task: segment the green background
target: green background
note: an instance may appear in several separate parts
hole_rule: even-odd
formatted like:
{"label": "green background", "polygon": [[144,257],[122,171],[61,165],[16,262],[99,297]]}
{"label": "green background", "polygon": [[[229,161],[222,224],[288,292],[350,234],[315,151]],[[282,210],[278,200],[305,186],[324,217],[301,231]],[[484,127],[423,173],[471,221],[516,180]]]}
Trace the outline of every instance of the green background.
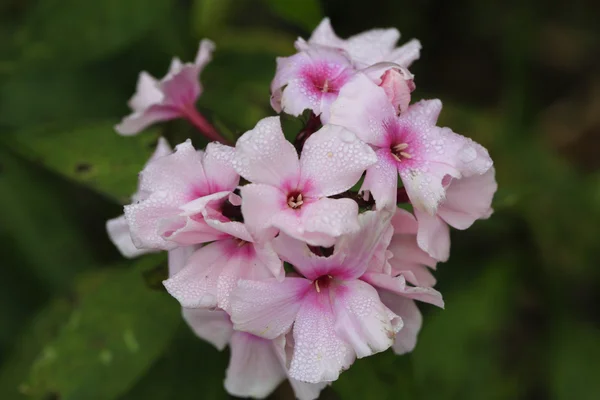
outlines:
{"label": "green background", "polygon": [[[227,135],[239,135],[270,114],[268,87],[275,71],[275,56],[291,55],[296,36],[307,37],[324,15],[329,16],[341,37],[376,27],[398,27],[405,41],[417,36],[424,46],[421,59],[411,68],[418,86],[413,98],[440,98],[444,101],[441,123],[486,145],[495,161],[499,190],[494,200],[495,215],[464,232],[453,231],[451,261],[438,267],[438,289],[445,295],[446,311],[423,305],[424,325],[415,352],[399,358],[388,352],[359,361],[321,395],[325,399],[600,399],[600,63],[599,12],[597,2],[577,0],[485,2],[474,0],[440,1],[286,0],[5,0],[0,3],[0,232],[2,276],[0,283],[0,399],[227,399],[222,384],[228,355],[195,338],[182,321],[177,303],[162,290],[160,282],[165,273],[165,256],[153,255],[134,262],[123,260],[106,236],[104,222],[118,215],[135,187],[138,173],[161,133],[175,143],[191,135],[199,146],[204,141],[183,121],[165,123],[136,137],[122,138],[111,129],[128,110],[126,105],[141,69],[162,77],[173,55],[191,61],[200,38],[209,37],[218,44],[214,60],[201,75],[205,89],[198,106]],[[291,389],[283,384],[271,398],[292,399]]]}

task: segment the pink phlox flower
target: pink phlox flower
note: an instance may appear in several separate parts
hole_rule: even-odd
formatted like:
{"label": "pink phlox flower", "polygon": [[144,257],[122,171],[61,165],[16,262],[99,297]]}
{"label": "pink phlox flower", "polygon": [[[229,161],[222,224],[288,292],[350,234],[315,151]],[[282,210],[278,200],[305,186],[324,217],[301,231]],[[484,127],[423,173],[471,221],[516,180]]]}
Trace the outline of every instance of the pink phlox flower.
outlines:
{"label": "pink phlox flower", "polygon": [[[106,221],[106,229],[110,239],[124,257],[129,258],[134,258],[144,254],[157,251],[156,249],[140,249],[135,246],[131,238],[130,230],[124,215]],[[146,166],[157,159],[167,155],[171,154],[172,150],[166,139],[160,136],[155,150],[147,162]],[[132,196],[130,201],[134,202],[141,200],[145,195],[141,190],[139,183],[136,191]]]}
{"label": "pink phlox flower", "polygon": [[271,84],[271,104],[274,110],[297,116],[307,109],[312,110],[315,115],[320,115],[322,122],[327,123],[330,105],[336,98],[341,88],[352,76],[355,72],[353,65],[345,52],[341,50],[317,45],[303,47],[302,51],[289,57],[278,57],[276,74]]}
{"label": "pink phlox flower", "polygon": [[320,392],[327,384],[311,384],[300,382],[288,377],[286,364],[288,360],[288,354],[289,348],[283,335],[273,340],[266,339],[247,333],[233,330],[233,326],[227,313],[221,310],[191,309],[183,308],[183,317],[196,335],[214,345],[217,349],[222,350],[229,344],[230,350],[230,360],[225,379],[225,388],[230,395],[241,397],[264,398],[274,391],[281,382],[288,378],[297,398],[301,400],[313,400],[318,398]]}
{"label": "pink phlox flower", "polygon": [[329,18],[324,18],[313,32],[307,43],[302,39],[298,39],[295,46],[300,50],[304,49],[307,45],[312,45],[316,44],[326,46],[342,49],[349,54],[353,62],[360,68],[364,68],[379,62],[392,62],[407,67],[420,57],[421,44],[418,40],[414,39],[399,47],[395,46],[400,37],[398,30],[393,28],[387,29],[374,29],[353,36],[347,39],[342,39],[337,36],[332,28]]}
{"label": "pink phlox flower", "polygon": [[123,135],[132,135],[138,133],[156,122],[169,120],[185,116],[189,108],[193,108],[202,91],[202,87],[199,81],[199,74],[206,65],[212,58],[212,53],[215,47],[214,42],[204,39],[200,43],[198,52],[194,63],[183,63],[177,58],[173,59],[168,72],[160,81],[144,71],[140,73],[135,94],[129,101],[129,105],[133,112],[123,119],[121,123],[115,126],[116,131]]}
{"label": "pink phlox flower", "polygon": [[361,190],[367,190],[373,195],[378,208],[396,207],[398,174],[415,209],[435,216],[439,205],[445,198],[446,187],[451,180],[465,176],[484,175],[492,166],[492,162],[486,150],[480,145],[445,128],[436,127],[436,122],[441,109],[441,102],[437,100],[424,100],[412,105],[398,117],[384,90],[376,85],[365,74],[357,74],[342,90],[332,109],[331,122],[346,127],[355,133],[359,138],[373,146],[378,158],[377,164],[369,167]]}
{"label": "pink phlox flower", "polygon": [[271,279],[260,281],[241,280],[232,294],[232,320],[236,329],[269,339],[273,339],[292,330],[294,346],[289,369],[290,377],[305,382],[314,383],[335,381],[340,373],[351,365],[356,357],[362,358],[387,349],[393,344],[395,335],[402,327],[402,320],[382,303],[375,288],[359,278],[364,274],[379,242],[389,226],[390,213],[383,211],[369,211],[359,216],[360,230],[355,233],[343,236],[335,243],[333,254],[327,258],[315,255],[306,244],[282,233],[273,241],[275,249],[282,259],[292,264],[303,277],[287,277],[281,282]]}
{"label": "pink phlox flower", "polygon": [[360,178],[366,168],[376,162],[375,154],[370,147],[359,140],[348,130],[338,126],[326,125],[314,134],[305,142],[300,159],[293,145],[284,138],[279,117],[269,117],[260,121],[254,129],[245,133],[237,142],[234,166],[237,172],[252,183],[241,187],[242,213],[249,230],[261,242],[274,237],[280,231],[313,245],[330,247],[340,235],[358,230],[358,204],[350,198],[332,199],[328,197],[342,192],[352,187]]}
{"label": "pink phlox flower", "polygon": [[390,310],[402,318],[404,325],[403,329],[397,334],[392,348],[396,354],[402,354],[412,351],[416,344],[422,321],[422,316],[414,300],[424,301],[442,307],[443,301],[440,293],[432,288],[436,282],[429,269],[435,269],[436,261],[418,246],[416,238],[418,227],[415,217],[410,213],[402,209],[398,209],[393,217],[391,229],[393,234],[388,241],[382,240],[381,244],[386,246],[387,254],[383,262],[379,259],[371,264],[362,279],[372,284],[377,288],[381,300]]}
{"label": "pink phlox flower", "polygon": [[236,286],[239,279],[261,280],[272,277],[281,280],[285,277],[282,262],[269,243],[255,243],[253,238],[241,222],[216,220],[205,214],[205,222],[214,228],[227,233],[227,237],[208,244],[194,252],[188,260],[183,269],[163,282],[169,293],[179,301],[183,307],[194,308],[217,308],[230,312],[230,293]]}
{"label": "pink phlox flower", "polygon": [[125,216],[130,229],[133,242],[137,248],[150,248],[170,250],[176,247],[203,243],[227,237],[227,233],[217,230],[205,221],[204,215],[210,211],[212,215],[219,214],[224,203],[239,183],[239,176],[233,169],[231,164],[235,149],[216,143],[210,143],[204,153],[196,151],[189,140],[176,147],[174,153],[149,163],[140,174],[140,189],[145,196],[137,202],[125,207]]}

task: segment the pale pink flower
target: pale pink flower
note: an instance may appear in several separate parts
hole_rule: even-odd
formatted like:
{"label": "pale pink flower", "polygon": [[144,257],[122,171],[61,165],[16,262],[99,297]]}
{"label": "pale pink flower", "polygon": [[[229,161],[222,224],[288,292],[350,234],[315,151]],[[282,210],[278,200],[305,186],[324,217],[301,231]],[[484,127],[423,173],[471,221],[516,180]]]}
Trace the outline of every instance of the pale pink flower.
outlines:
{"label": "pale pink flower", "polygon": [[297,398],[301,400],[313,400],[318,398],[320,392],[327,384],[311,384],[300,382],[288,377],[286,365],[287,359],[287,349],[285,337],[281,336],[273,340],[266,339],[243,332],[235,331],[227,313],[220,310],[188,309],[183,308],[183,314],[186,321],[198,336],[214,345],[217,349],[222,350],[229,344],[230,350],[230,361],[226,373],[225,388],[230,395],[241,397],[264,398],[274,391],[281,382],[288,378]]}
{"label": "pale pink flower", "polygon": [[221,208],[239,182],[239,175],[230,167],[235,149],[216,143],[210,143],[205,153],[196,151],[189,140],[176,147],[174,153],[149,163],[140,174],[140,190],[144,196],[137,202],[125,207],[125,216],[130,229],[133,242],[136,247],[170,250],[178,246],[197,244],[228,237],[228,235],[207,224],[204,218],[204,213],[221,214]]}
{"label": "pale pink flower", "polygon": [[[106,221],[106,229],[110,239],[124,257],[129,258],[133,258],[148,253],[156,251],[155,249],[140,249],[135,246],[132,241],[130,230],[124,215],[122,215],[116,218]],[[172,150],[168,143],[164,138],[160,137],[158,141],[156,149],[149,159],[146,166],[157,159],[170,154]],[[138,188],[131,198],[132,202],[140,201],[144,196],[138,182]]]}
{"label": "pale pink flower", "polygon": [[241,187],[242,209],[244,220],[252,234],[261,241],[274,237],[279,230],[291,236],[313,245],[332,246],[336,237],[359,229],[357,218],[359,205],[351,199],[331,199],[327,197],[343,192],[352,187],[359,179],[366,168],[377,161],[372,150],[349,131],[339,126],[326,125],[314,134],[305,142],[300,159],[293,145],[284,138],[279,117],[269,117],[260,121],[253,130],[247,132],[237,141],[234,165],[237,172],[252,183]]}
{"label": "pale pink flower", "polygon": [[495,179],[495,171],[492,167],[482,174],[463,175],[462,179],[451,179],[447,184],[445,197],[441,202],[435,215],[431,215],[415,208],[415,214],[419,224],[419,228],[417,237],[420,247],[438,260],[445,261],[449,258],[450,241],[448,225],[461,230],[469,228],[476,220],[489,218],[492,213],[491,203],[497,188],[497,183]]}
{"label": "pale pink flower", "polygon": [[[421,45],[418,40],[414,39],[399,47],[395,46],[400,37],[398,30],[393,28],[387,29],[374,29],[353,36],[347,39],[341,39],[336,35],[331,26],[329,18],[325,18],[313,32],[308,42],[309,46],[315,44],[342,49],[349,54],[353,62],[360,68],[364,68],[379,62],[392,62],[407,67],[413,62],[419,58],[420,54]],[[306,42],[299,38],[295,46],[300,50],[307,46]]]}
{"label": "pale pink flower", "polygon": [[342,90],[332,109],[331,122],[346,127],[352,131],[361,139],[375,148],[378,162],[368,169],[362,190],[367,190],[373,195],[378,208],[389,207],[396,207],[398,174],[415,209],[434,216],[445,195],[445,190],[450,180],[467,176],[484,175],[492,166],[492,161],[484,148],[471,140],[453,132],[448,128],[440,128],[435,125],[441,109],[441,102],[437,100],[421,101],[412,105],[398,117],[384,90],[376,85],[364,74],[357,74]]}
{"label": "pale pink flower", "polygon": [[361,71],[370,78],[374,83],[383,88],[388,99],[398,114],[407,111],[411,98],[411,92],[415,90],[414,75],[404,67],[391,63],[378,63]]}
{"label": "pale pink flower", "polygon": [[179,301],[183,307],[192,308],[219,308],[229,312],[230,308],[229,299],[230,292],[235,288],[239,279],[259,280],[274,277],[282,280],[284,272],[282,262],[269,243],[257,244],[245,228],[244,224],[236,221],[224,222],[211,219],[209,215],[205,215],[205,222],[219,230],[232,234],[228,238],[222,239],[206,245],[193,253],[186,263],[183,269],[163,282],[169,293]]}
{"label": "pale pink flower", "polygon": [[395,335],[402,328],[402,320],[385,306],[372,286],[359,279],[365,272],[378,244],[389,225],[390,214],[386,211],[369,211],[359,216],[361,228],[357,233],[343,236],[335,244],[333,254],[329,257],[321,257],[314,254],[306,244],[281,233],[273,242],[276,250],[282,259],[292,264],[303,277],[286,277],[281,283],[274,279],[259,281],[240,280],[232,295],[232,319],[235,329],[248,332],[268,339],[274,339],[293,330],[293,351],[289,371],[290,377],[305,382],[314,383],[334,381],[342,371],[350,366],[356,357],[362,358],[387,349],[393,344]]}
{"label": "pale pink flower", "polygon": [[385,237],[380,244],[386,248],[387,255],[383,260],[380,256],[376,262],[372,262],[362,279],[373,284],[378,290],[381,301],[393,312],[402,318],[404,325],[402,330],[397,334],[392,348],[396,354],[404,354],[414,349],[421,326],[422,316],[414,300],[424,301],[442,307],[443,303],[441,295],[431,287],[437,283],[428,268],[435,268],[437,262],[418,246],[416,238],[418,227],[415,217],[411,213],[399,208],[392,219],[392,225],[389,230],[393,232],[393,235]]}
{"label": "pale pink flower", "polygon": [[330,105],[336,98],[341,88],[355,73],[355,69],[344,51],[317,45],[306,46],[298,53],[289,57],[278,57],[276,74],[271,84],[271,104],[274,110],[297,116],[307,109],[312,110],[315,115],[320,115],[322,123],[327,123]]}
{"label": "pale pink flower", "polygon": [[199,74],[206,65],[212,58],[212,53],[215,47],[212,41],[204,39],[200,43],[198,52],[194,63],[183,63],[177,58],[173,59],[167,75],[159,81],[145,71],[140,73],[135,94],[129,101],[129,105],[133,112],[123,119],[121,123],[115,126],[116,131],[123,135],[132,135],[138,133],[154,123],[182,117],[190,117],[190,114],[194,114],[192,118],[196,117],[195,103],[202,92],[202,87],[199,81]]}

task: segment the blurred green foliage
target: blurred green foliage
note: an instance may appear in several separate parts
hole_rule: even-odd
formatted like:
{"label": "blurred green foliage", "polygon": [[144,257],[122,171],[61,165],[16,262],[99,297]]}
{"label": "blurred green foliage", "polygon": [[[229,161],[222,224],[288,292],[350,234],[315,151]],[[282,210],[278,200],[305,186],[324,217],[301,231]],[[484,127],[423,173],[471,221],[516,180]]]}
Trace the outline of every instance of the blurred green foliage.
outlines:
{"label": "blurred green foliage", "polygon": [[[305,36],[327,14],[342,37],[375,27],[397,26],[405,38],[418,37],[424,45],[422,57],[413,67],[417,85],[416,97],[440,97],[445,103],[441,122],[487,146],[495,161],[499,186],[493,217],[464,232],[453,232],[451,261],[439,266],[438,281],[446,300],[446,311],[424,307],[424,324],[416,351],[400,358],[388,352],[359,361],[321,395],[327,399],[600,399],[600,278],[598,240],[600,221],[600,71],[598,7],[594,1],[565,0],[489,3],[472,0],[442,1],[276,0],[106,0],[98,1],[6,0],[0,4],[0,234],[4,272],[0,284],[0,399],[103,399],[228,398],[221,386],[229,356],[196,339],[182,321],[177,303],[144,277],[161,269],[165,259],[154,255],[135,262],[123,261],[104,233],[105,220],[117,216],[135,188],[138,173],[161,133],[175,143],[191,136],[197,145],[206,142],[182,121],[169,122],[136,137],[118,137],[111,128],[128,111],[126,104],[141,69],[162,77],[173,55],[189,61],[195,53],[200,38],[209,37],[218,44],[215,57],[201,76],[205,89],[198,107],[224,132],[235,138],[271,112],[268,87],[275,71],[275,57],[292,54],[294,37]],[[290,387],[282,386],[271,398],[291,399]]]}

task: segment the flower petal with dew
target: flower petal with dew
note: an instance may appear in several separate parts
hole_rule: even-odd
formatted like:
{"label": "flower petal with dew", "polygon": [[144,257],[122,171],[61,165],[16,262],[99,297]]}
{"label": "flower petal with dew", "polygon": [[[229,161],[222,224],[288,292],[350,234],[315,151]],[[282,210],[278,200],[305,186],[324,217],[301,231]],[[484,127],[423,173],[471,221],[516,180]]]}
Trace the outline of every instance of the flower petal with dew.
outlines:
{"label": "flower petal with dew", "polygon": [[129,101],[129,105],[133,112],[123,119],[121,123],[115,126],[116,131],[123,135],[134,135],[157,122],[183,117],[193,109],[198,98],[202,92],[202,87],[198,79],[201,71],[212,58],[212,53],[215,47],[213,42],[206,40],[201,40],[195,62],[182,64],[179,59],[174,58],[165,77],[159,81],[146,72],[140,73],[135,94]]}
{"label": "flower petal with dew", "polygon": [[326,125],[307,139],[299,161],[295,148],[284,137],[278,116],[262,119],[253,130],[247,132],[238,140],[234,162],[235,170],[251,183],[241,188],[242,214],[250,232],[261,240],[267,240],[273,237],[280,231],[313,245],[330,247],[338,236],[357,230],[358,205],[352,200],[326,198],[351,188],[360,178],[365,169],[377,160],[370,147],[358,140],[354,134],[338,126]]}
{"label": "flower petal with dew", "polygon": [[[379,62],[392,62],[407,67],[420,57],[421,44],[418,40],[414,39],[399,47],[395,46],[400,37],[398,30],[393,28],[387,29],[374,29],[353,36],[347,39],[341,39],[336,35],[331,26],[330,19],[325,17],[313,32],[308,42],[309,45],[317,44],[342,49],[350,55],[353,61],[361,68],[366,67]],[[304,48],[307,44],[304,40],[300,39],[296,42],[296,47],[300,49]]]}

